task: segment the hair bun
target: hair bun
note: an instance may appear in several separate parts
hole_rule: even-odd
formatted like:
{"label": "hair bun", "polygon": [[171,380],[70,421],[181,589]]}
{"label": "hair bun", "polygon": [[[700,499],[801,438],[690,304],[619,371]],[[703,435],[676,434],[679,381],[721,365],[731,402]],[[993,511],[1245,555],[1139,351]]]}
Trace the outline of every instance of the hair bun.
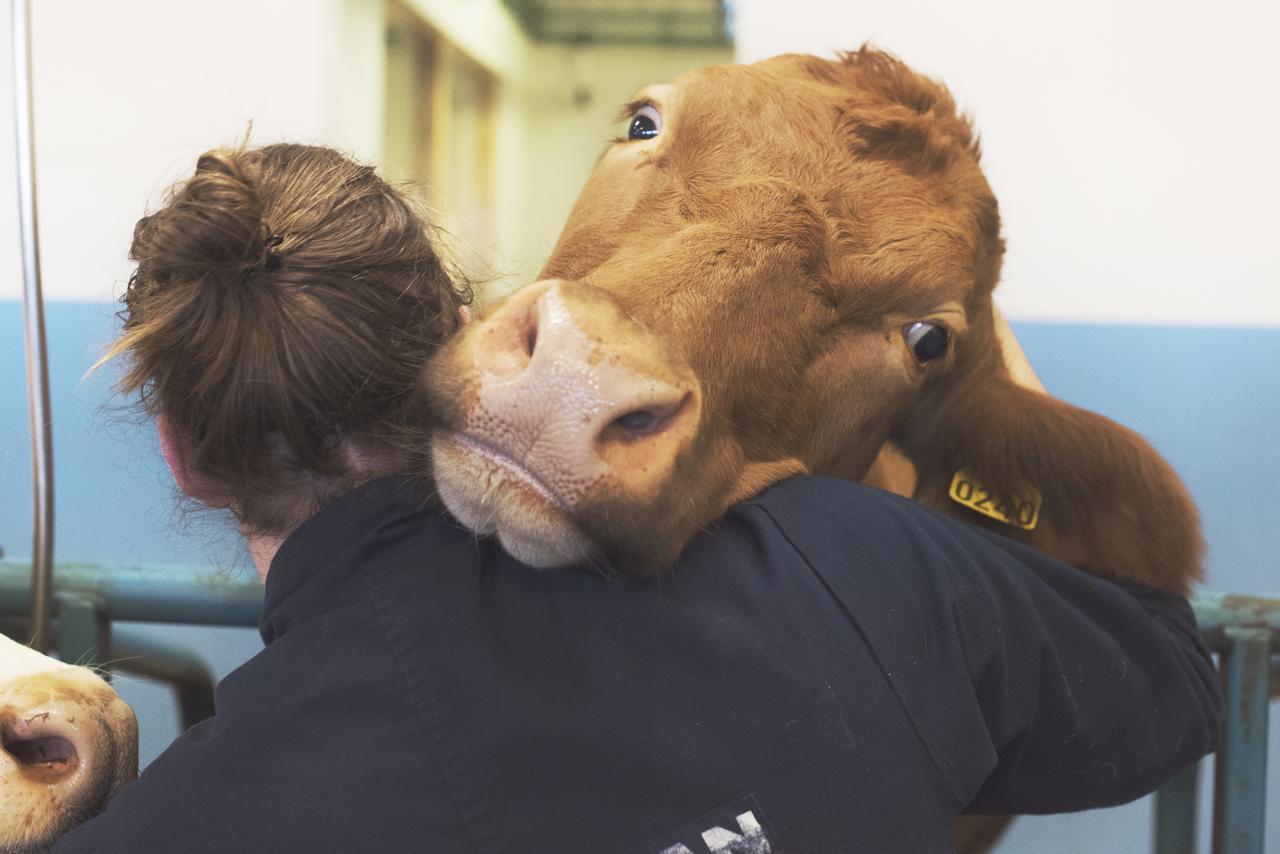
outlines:
{"label": "hair bun", "polygon": [[415,402],[424,363],[458,323],[458,307],[469,300],[469,289],[454,287],[432,244],[428,225],[399,193],[369,169],[330,149],[279,143],[258,149],[216,150],[200,157],[194,174],[169,194],[163,207],[138,223],[131,255],[138,263],[124,297],[124,333],[105,358],[126,352],[131,359],[118,387],[127,393],[139,391],[148,410],[162,415],[191,448],[187,467],[207,478],[230,500],[243,527],[280,534],[373,469],[353,467],[347,448],[376,450],[369,460],[422,453],[431,424]]}
{"label": "hair bun", "polygon": [[136,227],[130,256],[152,281],[163,282],[179,279],[202,280],[212,277],[241,278],[258,263],[264,253],[266,236],[262,221],[262,199],[256,183],[246,171],[246,153],[227,150],[216,150],[200,156],[194,175],[171,192],[162,210],[139,221]]}

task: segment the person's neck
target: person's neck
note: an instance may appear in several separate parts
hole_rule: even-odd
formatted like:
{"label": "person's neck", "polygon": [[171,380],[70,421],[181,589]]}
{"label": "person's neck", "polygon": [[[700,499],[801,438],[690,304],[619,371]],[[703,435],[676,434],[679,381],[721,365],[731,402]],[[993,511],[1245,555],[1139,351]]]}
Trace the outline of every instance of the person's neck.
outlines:
{"label": "person's neck", "polygon": [[[371,449],[349,439],[343,445],[349,489],[355,489],[372,479],[398,471],[405,471],[408,463],[402,454],[384,449]],[[241,531],[260,578],[265,583],[273,559],[288,535],[251,532],[242,525]],[[305,521],[309,515],[298,522]]]}
{"label": "person's neck", "polygon": [[245,533],[245,541],[249,552],[261,580],[265,583],[272,562],[284,540],[285,536],[250,533]]}

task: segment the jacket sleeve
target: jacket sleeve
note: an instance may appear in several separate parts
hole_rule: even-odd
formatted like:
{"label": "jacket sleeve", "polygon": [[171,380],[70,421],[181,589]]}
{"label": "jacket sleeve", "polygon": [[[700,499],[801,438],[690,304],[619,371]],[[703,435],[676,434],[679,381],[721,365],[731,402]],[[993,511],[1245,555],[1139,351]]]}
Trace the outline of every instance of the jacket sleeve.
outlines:
{"label": "jacket sleeve", "polygon": [[957,800],[958,808],[969,812],[1036,813],[1078,810],[1126,802],[1149,792],[1173,775],[1217,747],[1223,715],[1216,668],[1199,638],[1188,602],[1176,596],[1101,580],[1014,542],[945,517],[877,489],[816,479],[795,479],[760,502],[854,621]]}
{"label": "jacket sleeve", "polygon": [[1029,813],[1075,810],[1126,802],[1154,790],[1174,774],[1218,747],[1222,723],[1222,700],[1213,661],[1200,640],[1192,611],[1183,598],[1140,586],[1104,582],[1012,542],[988,534],[958,549],[951,567],[958,642],[964,645],[972,689],[998,762],[966,808],[970,812]]}

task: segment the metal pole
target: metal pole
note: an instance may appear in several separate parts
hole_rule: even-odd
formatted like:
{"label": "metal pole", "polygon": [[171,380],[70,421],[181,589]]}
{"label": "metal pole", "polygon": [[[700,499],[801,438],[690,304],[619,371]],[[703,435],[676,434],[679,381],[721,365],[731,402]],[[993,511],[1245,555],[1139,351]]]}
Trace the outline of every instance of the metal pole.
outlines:
{"label": "metal pole", "polygon": [[[256,579],[233,582],[216,572],[196,574],[176,568],[131,566],[127,564],[106,564],[93,567],[71,564],[58,567],[54,584],[55,600],[62,602],[62,594],[82,593],[98,597],[113,620],[253,627],[258,627],[263,605],[263,585]],[[30,600],[29,586],[23,574],[11,571],[15,564],[0,562],[0,618],[25,614]]]}
{"label": "metal pole", "polygon": [[1221,670],[1225,678],[1226,732],[1215,764],[1215,799],[1213,841],[1213,854],[1263,854],[1265,847],[1266,785],[1270,633],[1267,628],[1225,628],[1228,649],[1222,653]]}
{"label": "metal pole", "polygon": [[200,657],[188,651],[153,642],[143,635],[117,630],[112,636],[109,657],[113,669],[143,676],[170,684],[173,688],[178,702],[181,729],[185,730],[205,719],[213,717],[215,710],[215,681],[208,667]]}
{"label": "metal pole", "polygon": [[1197,836],[1196,829],[1199,771],[1200,766],[1198,762],[1184,770],[1163,785],[1156,794],[1155,809],[1155,854],[1194,854]]}
{"label": "metal pole", "polygon": [[54,523],[52,437],[47,354],[38,246],[32,98],[30,14],[27,0],[12,0],[12,26],[14,95],[20,235],[24,281],[24,324],[30,428],[32,448],[33,519],[31,647],[43,652],[50,647],[49,623],[52,604],[52,572]]}

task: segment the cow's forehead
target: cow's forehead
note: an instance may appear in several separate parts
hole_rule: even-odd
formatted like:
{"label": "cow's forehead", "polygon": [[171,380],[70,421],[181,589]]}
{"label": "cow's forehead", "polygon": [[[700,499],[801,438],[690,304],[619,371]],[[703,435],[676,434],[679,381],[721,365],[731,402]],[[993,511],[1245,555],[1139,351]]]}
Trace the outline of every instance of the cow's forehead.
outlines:
{"label": "cow's forehead", "polygon": [[843,182],[838,172],[846,165],[835,131],[840,100],[838,89],[810,78],[789,66],[765,65],[749,66],[718,66],[696,70],[676,78],[669,87],[654,87],[669,125],[656,149],[664,169],[675,174],[698,173],[697,186],[707,189],[718,184],[735,184],[760,179],[785,180],[811,195],[827,195]]}
{"label": "cow's forehead", "polygon": [[806,116],[816,114],[829,118],[839,94],[838,90],[813,78],[800,63],[780,62],[790,57],[782,57],[757,64],[714,66],[693,70],[675,79],[670,86],[669,100],[679,111],[695,115],[701,120],[725,121],[737,126],[748,127],[762,119],[783,117],[787,118],[787,127],[759,128],[787,133],[813,129],[804,127]]}

